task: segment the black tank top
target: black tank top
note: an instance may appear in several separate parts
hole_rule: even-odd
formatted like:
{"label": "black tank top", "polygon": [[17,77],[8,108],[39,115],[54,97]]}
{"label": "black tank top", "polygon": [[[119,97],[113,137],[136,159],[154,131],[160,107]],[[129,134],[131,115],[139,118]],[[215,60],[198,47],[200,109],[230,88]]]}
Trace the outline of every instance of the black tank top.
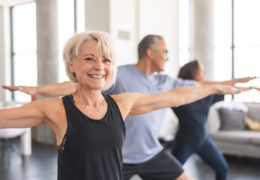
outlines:
{"label": "black tank top", "polygon": [[108,105],[108,109],[104,117],[99,120],[92,119],[83,114],[74,104],[73,97],[71,94],[62,98],[65,108],[67,120],[67,130],[62,142],[58,150],[58,180],[122,180],[122,148],[125,135],[125,127],[119,108],[113,99],[107,95],[103,95]]}

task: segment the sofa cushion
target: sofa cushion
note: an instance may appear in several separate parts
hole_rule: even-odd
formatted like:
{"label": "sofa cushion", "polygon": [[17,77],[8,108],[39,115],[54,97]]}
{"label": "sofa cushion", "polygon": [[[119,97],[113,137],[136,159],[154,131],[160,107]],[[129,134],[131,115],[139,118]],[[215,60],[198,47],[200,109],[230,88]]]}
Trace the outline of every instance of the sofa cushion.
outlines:
{"label": "sofa cushion", "polygon": [[248,107],[245,103],[239,102],[232,100],[228,101],[224,100],[226,101],[221,101],[214,104],[213,106],[217,109],[221,108],[225,108],[231,110],[238,110],[242,111],[246,113],[248,112]]}
{"label": "sofa cushion", "polygon": [[215,133],[216,132],[220,129],[221,123],[218,111],[215,107],[216,106],[212,106],[209,111],[208,117],[207,128],[209,134]]}
{"label": "sofa cushion", "polygon": [[260,146],[260,138],[259,137],[255,137],[251,139],[251,143],[256,145]]}
{"label": "sofa cushion", "polygon": [[250,131],[251,130],[256,131],[260,131],[260,121],[253,120],[246,116],[244,119],[245,124],[246,124]]}
{"label": "sofa cushion", "polygon": [[254,144],[260,146],[260,133],[258,132],[256,132],[244,130],[242,131],[219,131],[215,133],[211,134],[211,137],[216,141],[223,141],[233,143],[238,142],[236,143],[247,144]]}
{"label": "sofa cushion", "polygon": [[253,103],[249,104],[247,104],[248,108],[248,117],[253,120],[260,121],[260,108],[259,104]]}
{"label": "sofa cushion", "polygon": [[246,115],[247,114],[243,111],[237,110],[234,109],[232,110],[225,108],[219,108],[218,110],[221,122],[221,130],[245,130],[246,128],[245,124],[244,123],[244,118]]}

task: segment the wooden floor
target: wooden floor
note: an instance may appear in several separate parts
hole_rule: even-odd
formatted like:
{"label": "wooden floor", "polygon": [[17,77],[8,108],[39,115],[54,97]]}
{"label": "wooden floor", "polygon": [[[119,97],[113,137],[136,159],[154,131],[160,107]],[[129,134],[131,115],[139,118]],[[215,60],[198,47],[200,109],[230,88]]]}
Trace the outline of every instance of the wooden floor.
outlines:
{"label": "wooden floor", "polygon": [[[0,180],[57,180],[57,154],[56,149],[52,146],[45,145],[33,142],[33,152],[32,156],[26,157],[21,156],[19,148],[19,139],[15,139],[11,141],[9,139],[8,141],[0,140]],[[229,172],[229,180],[260,180],[260,159],[250,159],[234,157],[227,157],[228,162],[230,167]],[[212,170],[206,165],[202,162],[198,156],[193,155],[187,162],[184,167],[187,173],[196,180],[214,180],[214,174]],[[135,176],[130,180],[140,180],[140,177]]]}
{"label": "wooden floor", "polygon": [[[228,180],[260,180],[260,159],[253,159],[234,157],[229,157],[231,156],[227,157],[226,158],[229,164],[229,171]],[[196,155],[192,155],[185,164],[184,167],[185,171],[192,177],[196,180],[215,180],[215,176],[213,170],[207,165]],[[135,176],[130,180],[141,180],[139,177]]]}

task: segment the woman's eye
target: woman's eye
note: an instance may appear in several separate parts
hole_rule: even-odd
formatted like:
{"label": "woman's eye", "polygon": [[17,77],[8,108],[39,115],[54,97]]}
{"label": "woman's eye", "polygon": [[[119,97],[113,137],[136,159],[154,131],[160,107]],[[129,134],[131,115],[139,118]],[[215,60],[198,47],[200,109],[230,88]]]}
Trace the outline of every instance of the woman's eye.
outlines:
{"label": "woman's eye", "polygon": [[110,64],[111,60],[107,59],[104,59],[104,62],[109,62]]}
{"label": "woman's eye", "polygon": [[89,57],[84,59],[87,61],[92,61],[94,59],[90,57]]}

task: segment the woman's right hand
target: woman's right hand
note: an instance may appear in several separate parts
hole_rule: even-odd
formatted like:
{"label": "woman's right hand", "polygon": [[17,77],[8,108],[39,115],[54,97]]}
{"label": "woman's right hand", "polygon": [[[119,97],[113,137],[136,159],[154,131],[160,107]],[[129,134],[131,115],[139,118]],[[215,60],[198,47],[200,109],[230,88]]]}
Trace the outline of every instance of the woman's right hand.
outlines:
{"label": "woman's right hand", "polygon": [[2,88],[6,89],[10,91],[18,91],[31,95],[36,95],[37,93],[37,88],[32,86],[12,86],[2,85]]}

